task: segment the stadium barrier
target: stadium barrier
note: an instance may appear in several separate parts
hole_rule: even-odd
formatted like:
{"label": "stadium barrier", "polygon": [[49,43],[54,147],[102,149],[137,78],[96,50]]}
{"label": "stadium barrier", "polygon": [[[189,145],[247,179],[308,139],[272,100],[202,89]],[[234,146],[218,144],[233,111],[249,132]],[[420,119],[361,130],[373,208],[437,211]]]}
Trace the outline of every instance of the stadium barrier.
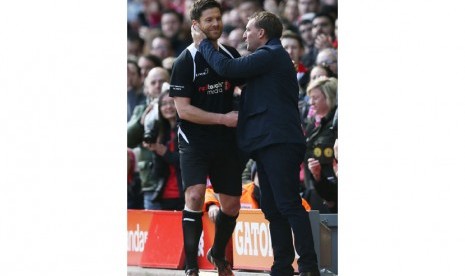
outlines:
{"label": "stadium barrier", "polygon": [[[135,266],[159,268],[184,269],[184,257],[182,227],[182,211],[128,210],[127,225],[128,240],[127,257],[127,266]],[[273,257],[269,229],[269,224],[260,209],[241,209],[232,238],[226,249],[226,257],[231,263],[235,269],[265,271],[269,271],[273,261]],[[313,209],[309,214],[316,250],[321,268],[328,268],[333,272],[337,273],[337,215],[320,214]],[[199,269],[213,270],[213,266],[206,260],[206,253],[213,243],[215,228],[214,224],[208,219],[208,214],[204,213],[203,218],[203,232],[199,242],[198,255]],[[297,273],[297,253],[293,265],[294,269]]]}

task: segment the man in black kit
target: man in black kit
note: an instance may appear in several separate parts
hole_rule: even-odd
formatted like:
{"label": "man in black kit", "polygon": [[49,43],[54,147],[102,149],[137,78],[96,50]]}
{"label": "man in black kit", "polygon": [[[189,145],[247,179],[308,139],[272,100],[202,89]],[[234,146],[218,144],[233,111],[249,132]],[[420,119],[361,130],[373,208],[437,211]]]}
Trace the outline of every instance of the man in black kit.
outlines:
{"label": "man in black kit", "polygon": [[[234,87],[240,84],[238,80],[227,79],[218,75],[207,63],[192,44],[180,54],[174,63],[171,77],[170,96],[174,97],[178,116],[179,128],[178,132],[181,169],[184,188],[186,205],[183,211],[183,234],[186,259],[186,275],[199,275],[197,258],[198,246],[202,230],[202,210],[207,180],[209,178],[216,193],[218,193],[221,209],[216,222],[214,244],[207,254],[207,258],[218,270],[218,275],[225,276],[234,275],[231,269],[231,265],[225,260],[225,248],[233,232],[240,207],[240,198],[242,190],[241,181],[241,174],[245,166],[245,160],[241,156],[236,143],[236,129],[238,114],[233,107],[233,95]],[[222,54],[229,58],[236,58],[241,56],[234,48],[219,44],[217,40],[221,36],[223,27],[221,5],[214,0],[199,0],[194,3],[190,12],[192,24],[197,26],[206,33],[208,38]]]}

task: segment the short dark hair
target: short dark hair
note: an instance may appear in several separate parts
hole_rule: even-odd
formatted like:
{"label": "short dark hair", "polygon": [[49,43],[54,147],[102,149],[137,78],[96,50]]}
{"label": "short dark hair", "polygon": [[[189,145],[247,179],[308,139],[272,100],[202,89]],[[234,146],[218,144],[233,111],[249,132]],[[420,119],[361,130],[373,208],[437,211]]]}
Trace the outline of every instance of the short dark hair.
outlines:
{"label": "short dark hair", "polygon": [[302,20],[298,23],[298,25],[299,27],[303,25],[312,24],[312,20],[306,19]]}
{"label": "short dark hair", "polygon": [[322,64],[318,65],[314,65],[311,69],[310,71],[311,71],[315,68],[320,68],[326,72],[328,78],[332,77],[337,78],[337,75],[333,73],[331,69],[330,69],[328,65]]}
{"label": "short dark hair", "polygon": [[150,61],[154,64],[154,67],[162,67],[162,60],[158,57],[152,54],[147,54],[143,56],[145,58]]}
{"label": "short dark hair", "polygon": [[304,45],[302,37],[298,34],[290,30],[287,30],[283,32],[281,39],[286,38],[294,39],[297,40],[301,48],[304,48]]}
{"label": "short dark hair", "polygon": [[261,11],[253,14],[249,19],[255,19],[255,26],[259,28],[264,29],[267,37],[268,39],[277,38],[279,39],[281,37],[283,30],[283,25],[279,17],[272,13],[267,11]]}
{"label": "short dark hair", "polygon": [[131,64],[135,66],[136,68],[136,70],[139,76],[141,76],[141,70],[136,61],[132,60],[133,59],[128,59],[127,62],[128,65]]}
{"label": "short dark hair", "polygon": [[313,21],[317,18],[322,17],[326,17],[331,23],[332,27],[335,27],[335,20],[330,14],[322,12],[318,13],[314,16],[312,20],[312,25],[313,23]]}
{"label": "short dark hair", "polygon": [[132,30],[129,30],[127,33],[127,40],[131,42],[137,42],[140,46],[142,49],[145,43],[144,39],[141,38],[138,33]]}
{"label": "short dark hair", "polygon": [[213,8],[219,8],[221,15],[223,12],[221,5],[221,4],[214,0],[198,0],[193,3],[193,4],[189,13],[190,15],[191,20],[200,20],[203,11]]}

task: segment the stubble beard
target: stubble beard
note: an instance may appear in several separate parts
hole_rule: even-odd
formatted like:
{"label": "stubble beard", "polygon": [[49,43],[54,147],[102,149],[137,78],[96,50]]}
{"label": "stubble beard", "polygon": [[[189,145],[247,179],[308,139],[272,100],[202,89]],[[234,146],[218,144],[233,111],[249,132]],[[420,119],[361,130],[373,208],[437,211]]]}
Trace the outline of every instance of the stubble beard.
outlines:
{"label": "stubble beard", "polygon": [[218,35],[211,35],[211,32],[203,29],[204,28],[200,28],[202,32],[206,35],[207,39],[211,41],[216,41],[221,37],[223,30],[223,28],[218,28]]}
{"label": "stubble beard", "polygon": [[222,31],[220,31],[219,30],[218,35],[212,35],[209,33],[207,34],[207,38],[212,41],[216,41],[221,37],[222,33]]}

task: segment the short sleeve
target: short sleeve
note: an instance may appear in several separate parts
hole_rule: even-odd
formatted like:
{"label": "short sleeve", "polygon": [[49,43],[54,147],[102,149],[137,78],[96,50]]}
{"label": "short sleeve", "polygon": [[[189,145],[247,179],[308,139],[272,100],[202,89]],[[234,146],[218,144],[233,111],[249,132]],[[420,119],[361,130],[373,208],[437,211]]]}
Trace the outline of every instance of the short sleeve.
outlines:
{"label": "short sleeve", "polygon": [[189,51],[185,51],[178,57],[173,65],[170,83],[170,97],[191,97],[192,93],[192,85],[194,77],[193,69],[194,63]]}

